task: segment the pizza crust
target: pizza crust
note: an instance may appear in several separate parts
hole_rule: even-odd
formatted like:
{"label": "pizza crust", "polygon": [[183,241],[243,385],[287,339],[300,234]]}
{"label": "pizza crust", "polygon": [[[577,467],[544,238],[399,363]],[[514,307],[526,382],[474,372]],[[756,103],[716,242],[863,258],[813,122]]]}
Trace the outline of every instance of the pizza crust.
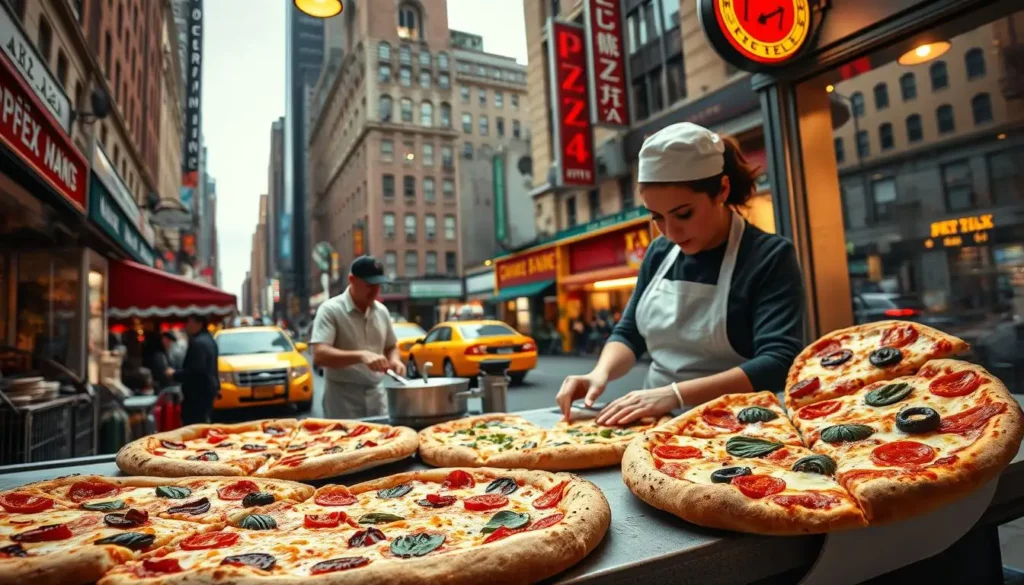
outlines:
{"label": "pizza crust", "polygon": [[314,480],[351,474],[404,459],[416,453],[418,446],[417,432],[408,427],[392,427],[399,430],[399,434],[385,444],[353,451],[310,457],[294,467],[274,466],[259,474],[263,477],[292,480]]}
{"label": "pizza crust", "polygon": [[105,546],[92,545],[79,547],[64,553],[3,560],[4,571],[0,571],[0,585],[83,585],[95,582],[116,565],[124,563],[134,558],[135,554],[125,548],[111,545]]}

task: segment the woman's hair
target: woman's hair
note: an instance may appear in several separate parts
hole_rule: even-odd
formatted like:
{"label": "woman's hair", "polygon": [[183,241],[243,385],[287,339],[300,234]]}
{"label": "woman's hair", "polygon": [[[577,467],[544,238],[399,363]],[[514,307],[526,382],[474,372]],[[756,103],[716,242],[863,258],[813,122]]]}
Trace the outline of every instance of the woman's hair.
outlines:
{"label": "woman's hair", "polygon": [[706,194],[710,197],[717,195],[721,187],[721,179],[724,175],[729,178],[730,191],[725,203],[734,206],[743,206],[754,193],[757,178],[761,171],[760,167],[751,164],[747,161],[737,142],[732,136],[720,135],[724,145],[724,168],[722,173],[711,177],[690,181],[675,182],[670,184]]}

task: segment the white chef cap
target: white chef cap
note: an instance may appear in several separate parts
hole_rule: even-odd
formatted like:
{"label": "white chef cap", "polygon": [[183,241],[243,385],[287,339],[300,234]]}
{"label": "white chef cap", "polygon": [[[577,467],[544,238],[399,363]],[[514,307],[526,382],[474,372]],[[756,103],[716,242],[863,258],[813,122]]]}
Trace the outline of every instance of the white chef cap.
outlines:
{"label": "white chef cap", "polygon": [[725,144],[719,135],[701,126],[688,122],[669,125],[650,136],[644,141],[639,154],[638,183],[650,182],[655,183],[692,181],[716,176],[723,172]]}

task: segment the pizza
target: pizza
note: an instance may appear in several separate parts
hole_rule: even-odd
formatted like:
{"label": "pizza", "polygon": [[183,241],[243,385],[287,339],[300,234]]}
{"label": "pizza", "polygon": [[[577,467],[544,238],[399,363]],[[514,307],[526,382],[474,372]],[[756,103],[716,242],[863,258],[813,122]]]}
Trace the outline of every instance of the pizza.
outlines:
{"label": "pizza", "polygon": [[146,477],[108,478],[97,476],[70,476],[38,483],[0,493],[0,584],[29,583],[36,585],[93,583],[115,566],[184,538],[201,535],[217,529],[249,507],[289,501],[296,502],[308,499],[314,491],[310,486],[279,480],[208,477],[173,480]]}
{"label": "pizza", "polygon": [[315,480],[352,473],[406,458],[417,451],[417,435],[410,428],[343,420],[313,419],[275,419],[228,425],[197,424],[141,438],[123,447],[117,455],[119,469],[129,474],[168,477],[184,477],[198,475],[249,476],[296,480]]}
{"label": "pizza", "polygon": [[871,383],[915,373],[929,360],[952,357],[969,349],[965,341],[924,325],[905,321],[882,321],[838,330],[823,337],[803,350],[795,359],[787,377],[785,395],[787,409],[791,411],[811,403],[848,395]]}
{"label": "pizza", "polygon": [[518,415],[498,413],[469,417],[428,427],[419,432],[419,455],[424,462],[438,467],[459,466],[516,468],[561,471],[604,467],[618,464],[628,443],[639,433],[669,419],[646,418],[626,426],[600,426],[592,418],[570,422],[560,421],[551,429],[536,426]]}

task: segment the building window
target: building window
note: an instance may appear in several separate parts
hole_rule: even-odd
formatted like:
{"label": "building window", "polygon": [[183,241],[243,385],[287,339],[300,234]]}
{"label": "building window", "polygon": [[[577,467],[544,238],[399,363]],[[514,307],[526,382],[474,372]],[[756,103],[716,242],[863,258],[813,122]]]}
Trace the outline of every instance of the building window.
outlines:
{"label": "building window", "polygon": [[942,166],[942,176],[947,208],[950,212],[966,211],[974,208],[974,199],[973,182],[969,164],[964,160]]}
{"label": "building window", "polygon": [[496,135],[499,137],[505,137],[505,127],[504,118],[500,117],[496,117]]}
{"label": "building window", "polygon": [[518,109],[519,107],[519,98],[518,94],[512,94],[511,97],[511,105],[513,109]]}
{"label": "building window", "polygon": [[837,163],[841,164],[845,161],[844,140],[840,137],[836,137],[834,140],[834,147],[836,159]]}
{"label": "building window", "polygon": [[440,124],[442,128],[451,128],[452,123],[451,116],[451,108],[450,104],[446,103],[442,103],[440,110]]}
{"label": "building window", "polygon": [[458,272],[456,264],[456,253],[452,251],[447,251],[449,252],[445,252],[445,259],[446,275],[456,275]]}
{"label": "building window", "polygon": [[568,197],[566,201],[566,205],[567,227],[574,227],[577,223],[577,218],[576,199],[574,195]]}
{"label": "building window", "polygon": [[588,203],[590,218],[591,221],[600,217],[601,217],[600,198],[598,189],[593,189],[588,192]]}
{"label": "building window", "polygon": [[647,90],[646,84],[642,78],[632,83],[632,88],[634,108],[635,113],[638,120],[646,119],[649,116]]}
{"label": "building window", "polygon": [[858,91],[852,94],[850,98],[853,110],[853,116],[858,117],[863,117],[865,114],[865,106],[864,97],[862,93]]}
{"label": "building window", "polygon": [[661,3],[663,15],[663,30],[669,31],[679,26],[680,24],[679,10],[680,4],[679,2],[663,0]]}
{"label": "building window", "polygon": [[521,138],[521,128],[519,120],[513,120],[512,125],[512,134],[514,138]]}
{"label": "building window", "polygon": [[407,278],[411,278],[417,275],[419,271],[418,262],[418,255],[416,251],[411,250],[406,252],[405,257],[405,275]]}
{"label": "building window", "polygon": [[392,118],[392,109],[393,103],[391,97],[387,95],[382,95],[379,99],[379,110],[380,120],[384,122],[389,122]]}
{"label": "building window", "polygon": [[404,87],[411,87],[411,68],[404,66],[400,68],[400,84]]}
{"label": "building window", "polygon": [[386,239],[394,238],[395,233],[395,214],[390,212],[385,212],[382,217],[383,225],[383,234]]}
{"label": "building window", "polygon": [[[674,103],[683,99],[686,97],[685,74],[682,55],[668,61],[666,65],[666,72],[669,97],[668,98],[670,103]],[[674,4],[671,2],[663,2],[664,6]],[[678,5],[675,5],[676,15],[678,18]]]}
{"label": "building window", "polygon": [[413,122],[413,111],[412,100],[408,98],[402,98],[400,102],[401,120],[403,122]]}
{"label": "building window", "polygon": [[391,57],[391,48],[388,42],[380,42],[378,45],[378,58],[381,60],[390,61]]}
{"label": "building window", "polygon": [[379,64],[379,81],[382,83],[391,83],[391,67],[387,64]]}
{"label": "building window", "polygon": [[433,241],[436,236],[436,215],[432,214],[426,214],[424,217],[425,234],[428,241]]}
{"label": "building window", "polygon": [[449,56],[445,53],[439,53],[437,57],[438,68],[442,71],[447,71],[449,68]]}
{"label": "building window", "polygon": [[405,232],[408,241],[416,238],[417,232],[417,219],[414,213],[407,213],[404,218]]}
{"label": "building window", "polygon": [[868,157],[870,153],[870,143],[868,134],[866,130],[861,130],[856,133],[856,138],[858,157],[862,159]]}
{"label": "building window", "polygon": [[938,130],[940,134],[950,133],[955,131],[955,124],[953,110],[952,106],[948,104],[942,104],[936,111],[938,127]]}
{"label": "building window", "polygon": [[436,198],[435,179],[431,177],[427,177],[423,179],[423,183],[424,199],[427,202],[434,202]]}
{"label": "building window", "polygon": [[948,87],[948,75],[947,66],[944,61],[938,61],[930,66],[930,74],[932,90],[934,91],[946,88]]}
{"label": "building window", "polygon": [[479,119],[479,128],[481,136],[487,136],[489,132],[489,125],[488,116],[482,114]]}
{"label": "building window", "polygon": [[68,65],[67,59],[62,50],[58,49],[56,72],[58,80],[62,88],[66,88],[67,83]]}
{"label": "building window", "polygon": [[916,114],[912,114],[906,118],[906,126],[908,138],[908,142],[913,143],[917,142],[923,139],[923,128],[920,115]]}
{"label": "building window", "polygon": [[52,29],[45,17],[40,16],[38,38],[37,43],[37,47],[41,54],[45,64],[49,64],[52,47]]}
{"label": "building window", "polygon": [[422,88],[429,89],[431,85],[431,75],[429,71],[421,71],[419,77],[419,83]]}
{"label": "building window", "polygon": [[432,167],[434,164],[434,149],[433,144],[425,143],[423,146],[423,165],[426,167]]}
{"label": "building window", "polygon": [[399,50],[399,59],[400,65],[405,66],[409,66],[412,64],[411,53],[410,47],[406,45],[402,45]]}
{"label": "building window", "polygon": [[659,67],[647,76],[649,88],[649,92],[651,99],[651,115],[659,112],[664,108],[663,87],[661,79],[661,68]]}
{"label": "building window", "polygon": [[965,62],[967,78],[969,80],[982,77],[986,74],[986,65],[984,53],[981,48],[976,47],[969,50],[965,55]]}
{"label": "building window", "polygon": [[894,141],[893,128],[891,123],[884,123],[879,126],[880,148],[884,151],[894,147]]}
{"label": "building window", "polygon": [[872,195],[874,210],[875,221],[880,222],[889,220],[892,208],[897,199],[896,183],[894,179],[890,178],[872,181]]}
{"label": "building window", "polygon": [[403,178],[403,194],[406,199],[415,199],[416,193],[416,180],[414,176],[406,175]]}
{"label": "building window", "polygon": [[1019,147],[1014,149],[991,154],[987,157],[988,173],[991,183],[991,195],[995,204],[1000,205],[1024,202],[1024,148]]}
{"label": "building window", "polygon": [[900,77],[901,97],[904,102],[913,100],[917,98],[916,79],[914,73],[907,72]]}
{"label": "building window", "polygon": [[494,102],[495,107],[500,109],[503,108],[503,104],[504,100],[502,91],[495,91]]}
{"label": "building window", "polygon": [[470,113],[462,113],[462,126],[463,132],[468,134],[472,133],[473,129],[472,116]]}
{"label": "building window", "polygon": [[385,267],[388,279],[395,279],[397,275],[397,254],[393,251],[385,251]]}
{"label": "building window", "polygon": [[441,153],[442,161],[442,165],[443,169],[448,170],[452,170],[454,166],[453,151],[452,146],[442,146]]}
{"label": "building window", "polygon": [[389,140],[382,140],[380,146],[381,159],[385,162],[393,162],[394,158],[394,145],[392,140],[388,139]]}
{"label": "building window", "polygon": [[111,50],[112,40],[109,32],[105,34],[104,60],[105,66],[105,70],[108,76],[110,72],[111,68]]}
{"label": "building window", "polygon": [[460,87],[462,103],[467,104],[469,103],[471,98],[470,95],[470,88],[464,85]]}
{"label": "building window", "polygon": [[430,68],[432,64],[432,60],[431,55],[428,50],[423,49],[419,54],[419,64],[420,68]]}
{"label": "building window", "polygon": [[454,181],[450,179],[443,179],[443,195],[444,199],[449,200],[453,200],[455,197],[455,188]]}
{"label": "building window", "polygon": [[480,106],[487,106],[487,94],[485,89],[478,89],[478,101]]}
{"label": "building window", "polygon": [[433,251],[428,251],[425,256],[426,260],[425,273],[431,276],[437,274],[437,252]]}
{"label": "building window", "polygon": [[889,108],[889,99],[887,87],[886,83],[877,83],[873,90],[876,110],[883,110]]}
{"label": "building window", "polygon": [[444,236],[446,241],[455,241],[456,237],[456,218],[452,215],[445,215],[444,220]]}
{"label": "building window", "polygon": [[993,120],[992,106],[990,94],[986,93],[981,93],[972,98],[972,111],[975,125],[987,124]]}
{"label": "building window", "polygon": [[419,12],[413,4],[406,3],[399,6],[398,23],[397,33],[399,37],[405,39],[418,40],[422,38],[421,21]]}
{"label": "building window", "polygon": [[464,144],[463,157],[467,159],[472,159],[474,152],[474,147],[472,142],[466,141]]}
{"label": "building window", "polygon": [[421,102],[421,118],[420,122],[423,127],[433,127],[433,105],[429,102]]}
{"label": "building window", "polygon": [[438,76],[438,85],[440,89],[450,89],[450,76],[446,73],[440,73]]}
{"label": "building window", "polygon": [[395,186],[394,175],[390,174],[383,174],[382,186],[383,196],[386,198],[393,198],[395,194]]}
{"label": "building window", "polygon": [[120,61],[115,63],[115,76],[114,80],[115,100],[120,102],[121,96],[121,85],[120,81],[121,77],[121,70]]}

